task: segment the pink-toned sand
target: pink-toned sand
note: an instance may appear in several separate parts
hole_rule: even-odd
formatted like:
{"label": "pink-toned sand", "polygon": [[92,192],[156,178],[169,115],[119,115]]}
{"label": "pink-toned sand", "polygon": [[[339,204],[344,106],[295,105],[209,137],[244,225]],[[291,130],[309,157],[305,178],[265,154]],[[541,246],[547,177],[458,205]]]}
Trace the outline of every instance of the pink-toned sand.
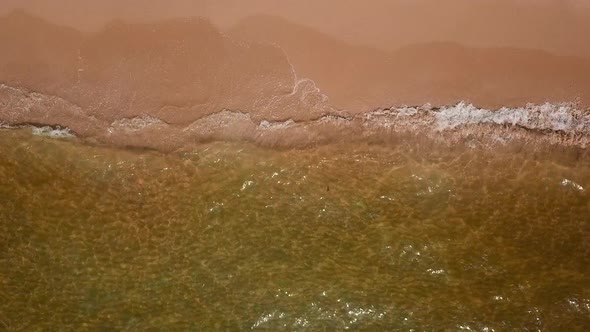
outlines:
{"label": "pink-toned sand", "polygon": [[450,105],[465,101],[484,108],[519,107],[528,104],[576,102],[582,110],[590,105],[590,7],[575,1],[450,0],[445,2],[430,0],[369,1],[333,0],[306,1],[236,0],[204,1],[66,1],[7,0],[0,5],[0,76],[0,121],[11,123],[32,123],[71,126],[82,132],[96,132],[120,120],[142,117],[181,127],[225,110],[247,114],[254,123],[284,121],[313,121],[330,114],[356,114],[403,105]]}

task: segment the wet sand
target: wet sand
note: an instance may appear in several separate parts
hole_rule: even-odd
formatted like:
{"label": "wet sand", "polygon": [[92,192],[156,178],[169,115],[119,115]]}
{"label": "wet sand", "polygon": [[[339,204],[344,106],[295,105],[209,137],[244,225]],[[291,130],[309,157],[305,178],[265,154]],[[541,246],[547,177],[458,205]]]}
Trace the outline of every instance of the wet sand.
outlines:
{"label": "wet sand", "polygon": [[[60,26],[22,11],[17,11],[0,18],[0,44],[8,51],[0,53],[0,121],[8,125],[34,124],[67,127],[77,135],[104,143],[172,150],[193,142],[211,139],[245,139],[256,142],[263,136],[260,132],[270,126],[275,129],[262,140],[280,146],[311,145],[348,137],[352,130],[342,130],[339,119],[355,132],[367,129],[350,119],[368,117],[383,110],[404,110],[403,105],[422,105],[426,109],[456,108],[463,101],[485,110],[518,112],[522,108],[532,108],[531,117],[546,106],[557,111],[523,126],[527,130],[550,131],[550,142],[575,141],[577,146],[586,147],[590,98],[590,57],[554,55],[541,50],[510,48],[475,48],[454,43],[427,43],[410,45],[394,51],[355,45],[295,23],[269,16],[252,17],[224,30],[204,18],[162,20],[146,23],[111,22],[96,32],[82,32],[73,28]],[[485,119],[463,123],[471,132],[490,125]],[[502,118],[495,125],[511,125],[516,133],[522,123]],[[418,133],[413,126],[396,126],[400,131]],[[564,105],[571,112],[562,118],[560,105]],[[306,130],[285,130],[296,124]],[[430,127],[441,127],[430,121]],[[550,125],[536,125],[548,121]]]}
{"label": "wet sand", "polygon": [[155,21],[170,18],[193,16],[209,17],[221,29],[228,29],[250,16],[263,15],[279,17],[335,37],[350,44],[370,46],[391,51],[416,43],[451,42],[473,47],[508,47],[543,50],[560,55],[590,55],[590,36],[586,33],[590,28],[590,5],[584,0],[448,0],[442,5],[437,0],[374,0],[364,3],[352,0],[286,0],[278,2],[271,0],[250,0],[246,2],[238,0],[171,0],[84,1],[56,0],[50,2],[35,0],[4,0],[0,5],[0,13],[6,13],[16,8],[21,8],[56,23],[70,26],[86,31],[97,31],[114,18],[135,22]]}

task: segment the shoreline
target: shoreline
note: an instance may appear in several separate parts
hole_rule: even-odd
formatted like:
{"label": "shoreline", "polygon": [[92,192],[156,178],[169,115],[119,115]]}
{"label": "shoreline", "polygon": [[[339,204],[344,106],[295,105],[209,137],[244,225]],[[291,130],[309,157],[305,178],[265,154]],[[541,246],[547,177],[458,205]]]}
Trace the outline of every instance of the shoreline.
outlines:
{"label": "shoreline", "polygon": [[165,153],[190,150],[191,146],[216,142],[243,142],[263,148],[276,149],[305,149],[328,145],[356,145],[363,144],[389,146],[396,145],[427,145],[442,148],[464,147],[471,149],[497,149],[515,147],[522,147],[536,151],[567,149],[585,151],[590,144],[590,110],[579,110],[571,104],[551,105],[529,105],[524,108],[492,110],[481,109],[469,104],[461,103],[440,108],[427,106],[391,108],[353,115],[343,114],[328,114],[311,121],[267,121],[255,122],[248,113],[236,112],[226,110],[206,116],[186,126],[171,125],[151,116],[118,119],[110,123],[93,118],[83,121],[61,123],[56,121],[40,122],[38,116],[31,116],[29,121],[6,121],[0,111],[0,129],[29,129],[32,135],[54,138],[75,138],[83,142],[107,147],[154,150]]}
{"label": "shoreline", "polygon": [[153,149],[165,152],[178,150],[193,143],[215,141],[247,141],[263,147],[278,148],[302,148],[333,143],[378,143],[387,144],[413,137],[424,138],[443,145],[463,144],[473,147],[502,146],[516,141],[529,145],[552,145],[565,147],[586,148],[590,146],[590,108],[586,109],[575,103],[544,104],[538,105],[530,104],[515,108],[504,107],[496,110],[482,108],[463,102],[452,105],[437,107],[431,105],[391,107],[358,113],[342,111],[331,108],[312,117],[298,118],[297,111],[285,107],[282,118],[226,109],[203,115],[196,120],[185,124],[170,123],[152,114],[146,113],[132,117],[125,117],[123,112],[111,119],[84,109],[64,99],[24,89],[0,85],[0,126],[31,126],[49,132],[49,136],[74,136],[106,145]]}

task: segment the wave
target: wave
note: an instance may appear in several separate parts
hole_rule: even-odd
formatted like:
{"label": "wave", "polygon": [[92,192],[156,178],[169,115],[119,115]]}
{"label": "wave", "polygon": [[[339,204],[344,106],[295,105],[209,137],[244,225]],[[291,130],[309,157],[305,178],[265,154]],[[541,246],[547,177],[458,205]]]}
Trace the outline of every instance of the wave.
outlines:
{"label": "wave", "polygon": [[575,132],[586,133],[590,132],[590,113],[581,111],[576,108],[575,104],[571,103],[553,104],[547,103],[540,105],[529,104],[525,107],[521,108],[510,108],[504,107],[495,111],[478,108],[472,105],[462,102],[454,106],[441,108],[436,114],[437,125],[439,129],[452,129],[461,126],[473,124],[492,124],[518,126],[535,130],[546,130],[567,132],[570,133]]}
{"label": "wave", "polygon": [[561,103],[557,104],[545,103],[540,105],[528,104],[524,107],[516,108],[505,107],[495,110],[480,108],[463,101],[455,105],[444,106],[435,108],[428,104],[418,107],[398,107],[370,112],[362,115],[363,121],[372,126],[382,127],[401,126],[414,126],[419,125],[434,131],[450,131],[472,126],[494,125],[505,127],[517,127],[539,132],[548,131],[572,135],[579,134],[590,134],[590,111],[581,109],[574,103]]}
{"label": "wave", "polygon": [[399,142],[401,138],[412,138],[425,139],[449,145],[461,143],[472,147],[505,145],[514,142],[524,142],[528,144],[547,144],[571,147],[585,148],[590,146],[590,109],[584,110],[575,103],[543,104],[530,104],[519,108],[504,107],[497,109],[480,108],[467,102],[438,107],[432,105],[391,107],[355,114],[340,110],[330,109],[313,118],[294,118],[278,119],[270,114],[266,117],[238,110],[226,109],[202,117],[186,125],[170,123],[153,115],[145,114],[133,117],[123,117],[109,121],[85,114],[77,106],[57,97],[36,93],[24,92],[20,89],[3,86],[4,92],[11,92],[17,102],[0,106],[0,118],[5,119],[1,128],[17,127],[33,123],[41,125],[32,129],[35,135],[64,138],[77,136],[110,145],[149,148],[165,151],[177,150],[198,142],[209,141],[230,141],[243,140],[270,147],[303,147],[338,142]]}
{"label": "wave", "polygon": [[74,133],[68,128],[64,128],[58,127],[55,128],[48,126],[39,127],[31,126],[32,134],[36,136],[42,136],[54,138],[72,138],[76,137]]}
{"label": "wave", "polygon": [[12,126],[2,121],[0,121],[0,130],[15,129],[17,128],[14,126]]}
{"label": "wave", "polygon": [[216,140],[245,140],[268,146],[298,147],[335,142],[370,141],[386,141],[393,136],[416,135],[437,141],[450,143],[465,142],[472,144],[474,140],[486,145],[506,144],[515,141],[525,141],[531,143],[544,143],[580,147],[584,148],[590,146],[590,110],[581,110],[573,103],[530,105],[519,108],[504,107],[497,110],[484,109],[465,102],[454,105],[434,107],[428,104],[417,107],[394,107],[353,115],[340,111],[332,112],[311,120],[299,121],[292,119],[282,121],[258,120],[245,112],[226,110],[204,117],[185,127],[172,126],[156,119],[150,118],[148,122],[144,117],[113,122],[108,130],[112,134],[118,130],[130,135],[143,133],[144,137],[151,135],[165,135],[169,141],[177,141],[180,145],[194,142]]}
{"label": "wave", "polygon": [[11,125],[0,121],[0,130],[11,130],[26,129],[30,129],[31,134],[35,136],[39,136],[64,139],[78,137],[69,128],[58,126],[54,127],[50,126],[38,126],[27,124]]}

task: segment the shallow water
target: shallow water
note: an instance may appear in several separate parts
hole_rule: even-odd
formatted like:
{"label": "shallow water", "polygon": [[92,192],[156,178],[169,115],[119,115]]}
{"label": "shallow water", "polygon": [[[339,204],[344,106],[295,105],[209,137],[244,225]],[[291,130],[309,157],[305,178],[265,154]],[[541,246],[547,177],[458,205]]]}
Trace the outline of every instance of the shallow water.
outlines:
{"label": "shallow water", "polygon": [[0,330],[17,331],[111,331],[291,330],[300,331],[369,330],[424,331],[440,330],[495,331],[580,331],[590,329],[590,161],[578,153],[546,154],[515,149],[503,151],[464,148],[448,149],[409,144],[397,146],[328,146],[302,150],[273,151],[238,143],[217,143],[195,146],[190,152],[166,154],[88,146],[74,140],[59,140],[34,136],[24,130],[0,130]]}

